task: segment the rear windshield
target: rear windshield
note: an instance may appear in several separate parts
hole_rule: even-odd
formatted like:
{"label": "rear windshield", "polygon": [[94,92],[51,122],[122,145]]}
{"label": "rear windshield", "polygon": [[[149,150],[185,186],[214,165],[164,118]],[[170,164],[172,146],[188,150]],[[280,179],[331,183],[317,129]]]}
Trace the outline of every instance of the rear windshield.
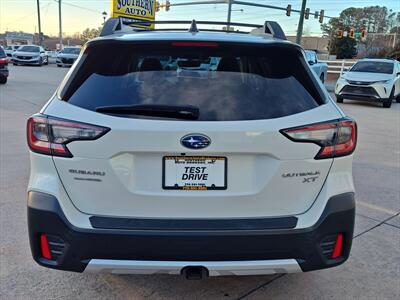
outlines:
{"label": "rear windshield", "polygon": [[[185,106],[196,107],[199,112],[197,121],[223,121],[268,119],[286,116],[312,109],[323,103],[321,93],[305,67],[300,50],[294,47],[235,45],[211,43],[191,44],[178,42],[143,44],[108,42],[89,45],[70,77],[65,80],[59,93],[61,99],[79,107],[94,111],[100,107],[145,105],[164,106]],[[138,118],[155,118],[132,113],[118,115],[123,117]],[[157,115],[157,119],[163,118]]]}
{"label": "rear windshield", "polygon": [[6,55],[2,47],[0,47],[0,58],[2,58],[6,56]]}
{"label": "rear windshield", "polygon": [[364,62],[359,62],[354,65],[350,71],[355,72],[364,72],[377,73],[392,74],[393,70],[394,64],[389,62],[366,61],[362,61]]}

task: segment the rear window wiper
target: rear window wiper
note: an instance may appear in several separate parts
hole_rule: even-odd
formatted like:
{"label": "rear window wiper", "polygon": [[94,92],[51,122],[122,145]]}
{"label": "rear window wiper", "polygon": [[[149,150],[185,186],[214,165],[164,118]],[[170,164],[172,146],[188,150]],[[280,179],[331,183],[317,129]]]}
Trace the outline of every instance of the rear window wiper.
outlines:
{"label": "rear window wiper", "polygon": [[197,120],[199,117],[199,108],[191,105],[185,106],[166,105],[146,104],[140,104],[136,105],[118,105],[97,107],[96,112],[104,113],[108,114],[131,115],[137,115],[157,117],[170,118],[190,120]]}

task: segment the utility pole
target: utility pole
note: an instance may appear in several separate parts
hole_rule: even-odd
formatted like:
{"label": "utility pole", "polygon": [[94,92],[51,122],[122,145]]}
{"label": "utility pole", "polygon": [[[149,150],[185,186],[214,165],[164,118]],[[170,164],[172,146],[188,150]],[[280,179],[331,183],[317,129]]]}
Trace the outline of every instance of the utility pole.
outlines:
{"label": "utility pole", "polygon": [[62,30],[62,24],[61,7],[61,0],[57,0],[59,1],[59,31],[60,47],[60,51],[62,48],[63,43]]}
{"label": "utility pole", "polygon": [[37,8],[38,20],[39,38],[39,45],[42,46],[42,39],[41,24],[40,9],[40,5],[39,0],[37,0]]}
{"label": "utility pole", "polygon": [[230,29],[231,18],[232,8],[232,2],[233,2],[232,0],[228,0],[228,8],[227,23],[227,30],[229,33]]}
{"label": "utility pole", "polygon": [[301,40],[303,31],[303,25],[305,12],[306,6],[306,0],[302,0],[302,5],[300,13],[300,19],[299,19],[297,32],[296,41],[297,44],[301,44]]}

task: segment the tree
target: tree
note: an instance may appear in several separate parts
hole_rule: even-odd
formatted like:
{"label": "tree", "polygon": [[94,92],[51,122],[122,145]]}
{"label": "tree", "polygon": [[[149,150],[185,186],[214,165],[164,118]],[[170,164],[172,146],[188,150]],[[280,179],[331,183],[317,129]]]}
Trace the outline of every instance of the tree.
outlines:
{"label": "tree", "polygon": [[96,29],[94,28],[90,29],[88,28],[83,31],[80,38],[84,42],[86,42],[90,40],[99,36],[101,31],[101,27],[100,27]]}
{"label": "tree", "polygon": [[338,59],[349,59],[353,58],[357,55],[357,51],[356,46],[357,44],[354,38],[344,37],[339,39],[335,39],[335,43],[333,46],[333,51],[336,55]]}

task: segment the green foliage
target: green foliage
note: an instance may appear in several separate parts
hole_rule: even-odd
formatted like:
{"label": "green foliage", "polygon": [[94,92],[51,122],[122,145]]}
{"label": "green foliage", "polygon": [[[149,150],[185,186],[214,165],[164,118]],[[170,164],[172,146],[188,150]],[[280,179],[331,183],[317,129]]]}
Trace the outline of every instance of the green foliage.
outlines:
{"label": "green foliage", "polygon": [[356,43],[355,39],[347,37],[346,37],[339,39],[335,39],[335,43],[333,46],[332,52],[335,53],[338,59],[349,59],[353,58],[357,55],[356,44]]}

